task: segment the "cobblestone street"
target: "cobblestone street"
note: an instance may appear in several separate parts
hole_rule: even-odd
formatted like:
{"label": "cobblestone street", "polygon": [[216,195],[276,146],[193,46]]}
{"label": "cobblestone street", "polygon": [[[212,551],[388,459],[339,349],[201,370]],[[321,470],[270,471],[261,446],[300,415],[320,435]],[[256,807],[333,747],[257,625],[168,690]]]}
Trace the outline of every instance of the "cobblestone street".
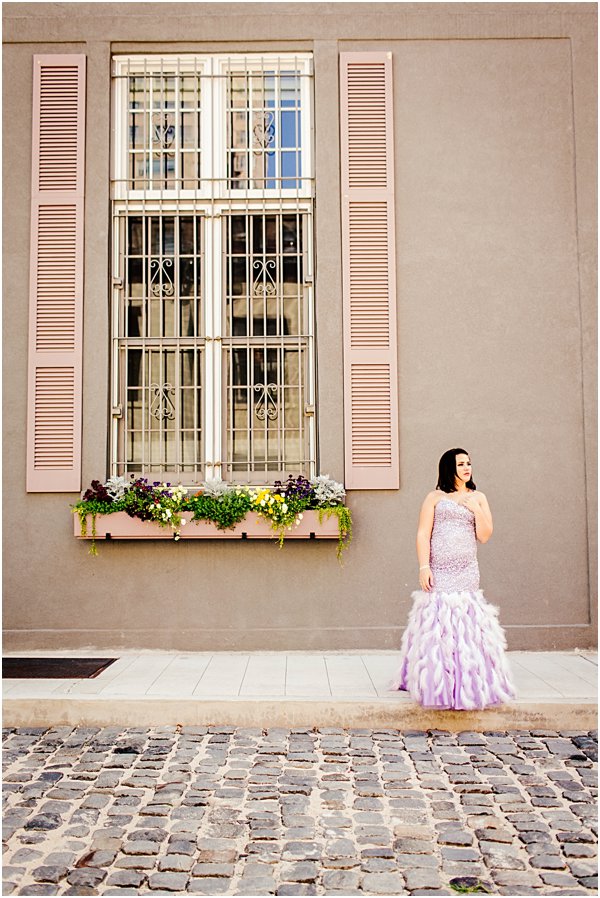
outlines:
{"label": "cobblestone street", "polygon": [[480,884],[479,891],[507,895],[596,895],[596,734],[550,731],[462,733],[295,728],[267,730],[214,726],[204,727],[5,729],[4,734],[4,895],[120,895],[185,893],[200,895],[453,895]]}

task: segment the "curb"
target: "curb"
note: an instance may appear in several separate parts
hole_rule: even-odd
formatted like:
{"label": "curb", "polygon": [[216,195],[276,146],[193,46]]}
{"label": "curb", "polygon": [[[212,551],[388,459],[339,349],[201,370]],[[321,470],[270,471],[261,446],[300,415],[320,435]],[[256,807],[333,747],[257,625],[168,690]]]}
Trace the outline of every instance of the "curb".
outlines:
{"label": "curb", "polygon": [[228,699],[202,700],[147,697],[125,698],[66,698],[62,696],[55,698],[5,698],[3,704],[3,727],[78,725],[89,726],[160,726],[229,725],[266,728],[304,726],[318,727],[388,728],[402,730],[443,730],[451,732],[471,731],[476,732],[537,729],[588,731],[597,728],[597,705],[592,702],[517,702],[481,711],[441,711],[424,708],[410,701],[320,701],[298,698],[251,700]]}

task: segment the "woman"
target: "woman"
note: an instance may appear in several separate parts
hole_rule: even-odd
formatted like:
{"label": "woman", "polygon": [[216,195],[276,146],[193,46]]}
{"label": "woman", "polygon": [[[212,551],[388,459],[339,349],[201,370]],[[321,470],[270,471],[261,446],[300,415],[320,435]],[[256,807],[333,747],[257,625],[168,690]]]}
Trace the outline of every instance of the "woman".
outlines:
{"label": "woman", "polygon": [[409,691],[412,697],[424,706],[445,709],[479,709],[504,702],[514,697],[514,689],[504,651],[506,643],[503,631],[497,620],[498,610],[486,602],[479,588],[479,573],[475,541],[487,542],[493,531],[492,515],[485,495],[475,488],[469,454],[460,447],[446,451],[440,460],[437,488],[428,494],[421,508],[417,536],[417,550],[421,591],[413,593],[414,603],[402,641],[400,671],[391,688]]}

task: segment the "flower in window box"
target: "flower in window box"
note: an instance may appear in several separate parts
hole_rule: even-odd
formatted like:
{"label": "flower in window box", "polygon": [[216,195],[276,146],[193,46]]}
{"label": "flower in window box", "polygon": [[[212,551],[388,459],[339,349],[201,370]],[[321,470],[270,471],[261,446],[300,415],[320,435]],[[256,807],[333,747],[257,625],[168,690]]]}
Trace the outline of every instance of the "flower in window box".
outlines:
{"label": "flower in window box", "polygon": [[343,484],[331,479],[327,473],[313,478],[310,483],[313,491],[317,507],[340,505],[344,503],[346,493]]}

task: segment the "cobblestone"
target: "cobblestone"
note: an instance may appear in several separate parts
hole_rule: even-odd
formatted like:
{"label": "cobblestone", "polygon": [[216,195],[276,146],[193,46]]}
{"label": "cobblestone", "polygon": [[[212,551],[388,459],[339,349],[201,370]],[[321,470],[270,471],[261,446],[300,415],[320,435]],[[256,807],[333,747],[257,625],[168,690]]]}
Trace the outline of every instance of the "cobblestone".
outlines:
{"label": "cobblestone", "polygon": [[596,835],[596,734],[544,732],[458,733],[298,727],[292,730],[218,727],[92,728],[9,728],[4,731],[4,895],[114,895],[173,894],[218,895],[453,895],[458,884],[475,888],[480,882],[491,892],[504,895],[597,895]]}

